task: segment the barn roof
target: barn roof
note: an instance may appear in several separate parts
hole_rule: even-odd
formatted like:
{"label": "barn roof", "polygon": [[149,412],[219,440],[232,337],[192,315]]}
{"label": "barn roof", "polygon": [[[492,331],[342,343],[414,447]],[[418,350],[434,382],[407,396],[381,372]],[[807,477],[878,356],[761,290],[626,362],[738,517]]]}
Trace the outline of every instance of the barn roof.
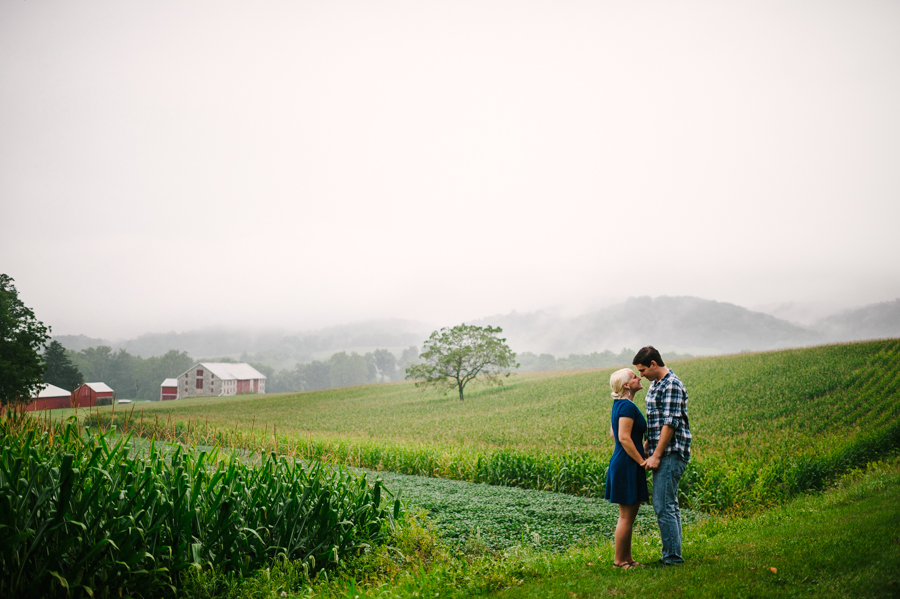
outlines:
{"label": "barn roof", "polygon": [[94,391],[100,393],[109,392],[107,393],[111,393],[114,391],[109,386],[102,382],[90,382],[85,384]]}
{"label": "barn roof", "polygon": [[50,384],[46,384],[38,394],[36,398],[44,398],[67,397],[71,397],[71,392],[65,390],[56,386]]}
{"label": "barn roof", "polygon": [[161,383],[161,387],[177,387],[178,383],[177,379],[175,378],[167,378]]}
{"label": "barn roof", "polygon": [[182,375],[188,373],[200,367],[207,369],[218,378],[228,380],[237,380],[266,379],[266,377],[250,365],[245,363],[198,363],[193,366]]}

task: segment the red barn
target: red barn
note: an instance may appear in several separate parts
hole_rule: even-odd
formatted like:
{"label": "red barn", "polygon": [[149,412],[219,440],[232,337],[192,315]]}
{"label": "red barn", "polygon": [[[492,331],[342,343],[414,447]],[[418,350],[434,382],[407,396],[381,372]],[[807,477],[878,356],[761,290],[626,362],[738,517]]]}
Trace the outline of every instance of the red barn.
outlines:
{"label": "red barn", "polygon": [[161,385],[160,396],[160,401],[173,400],[178,399],[178,382],[176,378],[166,378]]}
{"label": "red barn", "polygon": [[93,383],[85,383],[74,392],[76,403],[76,407],[92,407],[97,405],[97,399],[108,398],[111,405],[115,393],[109,386],[101,382],[95,382]]}
{"label": "red barn", "polygon": [[72,408],[72,393],[63,389],[47,383],[38,394],[25,408],[26,411],[33,411],[64,408]]}

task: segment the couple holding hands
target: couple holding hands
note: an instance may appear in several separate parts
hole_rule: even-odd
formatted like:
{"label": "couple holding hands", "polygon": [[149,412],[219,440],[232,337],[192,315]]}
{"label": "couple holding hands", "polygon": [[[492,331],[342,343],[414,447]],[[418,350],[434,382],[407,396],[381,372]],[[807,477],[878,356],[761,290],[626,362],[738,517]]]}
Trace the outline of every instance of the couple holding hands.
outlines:
{"label": "couple holding hands", "polygon": [[[615,532],[615,567],[626,569],[645,565],[634,560],[631,551],[633,525],[641,503],[650,500],[646,476],[646,470],[652,471],[653,483],[652,503],[656,514],[662,543],[662,558],[658,561],[664,565],[682,564],[682,530],[678,496],[679,482],[690,458],[691,437],[687,412],[688,397],[683,383],[664,363],[658,351],[652,345],[639,350],[633,361],[640,375],[627,367],[611,374],[610,383],[613,399],[611,431],[615,444],[607,474],[605,498],[619,505],[619,517]],[[652,383],[646,395],[646,420],[632,399],[642,387],[641,376]]]}

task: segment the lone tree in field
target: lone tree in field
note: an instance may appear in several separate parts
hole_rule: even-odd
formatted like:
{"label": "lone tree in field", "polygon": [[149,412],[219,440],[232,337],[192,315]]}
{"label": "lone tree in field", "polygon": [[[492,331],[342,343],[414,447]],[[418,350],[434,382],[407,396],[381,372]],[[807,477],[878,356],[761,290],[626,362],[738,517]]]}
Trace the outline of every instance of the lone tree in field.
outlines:
{"label": "lone tree in field", "polygon": [[25,306],[19,298],[12,278],[5,274],[0,274],[0,405],[4,406],[20,404],[26,404],[43,386],[42,376],[45,368],[40,352],[49,337],[49,328],[35,318],[33,311]]}
{"label": "lone tree in field", "polygon": [[458,388],[460,402],[464,400],[464,387],[478,376],[480,381],[489,384],[501,384],[501,376],[508,377],[511,370],[519,366],[515,361],[515,355],[506,344],[506,339],[496,337],[503,330],[498,327],[481,327],[463,324],[452,328],[443,328],[432,333],[430,337],[424,344],[424,351],[418,356],[423,362],[407,368],[406,379],[418,379],[417,386],[430,385],[441,387]]}

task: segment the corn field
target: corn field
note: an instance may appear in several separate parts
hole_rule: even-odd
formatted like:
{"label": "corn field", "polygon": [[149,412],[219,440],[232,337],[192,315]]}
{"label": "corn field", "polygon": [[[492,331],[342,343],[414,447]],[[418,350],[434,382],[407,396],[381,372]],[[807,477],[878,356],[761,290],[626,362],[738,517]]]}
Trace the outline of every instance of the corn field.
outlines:
{"label": "corn field", "polygon": [[[533,373],[505,387],[474,392],[465,403],[420,392],[405,384],[373,385],[334,390],[219,402],[209,399],[148,404],[147,411],[94,410],[84,421],[89,424],[132,431],[134,435],[284,454],[296,458],[392,472],[602,497],[610,452],[608,378],[611,370],[576,373]],[[900,449],[900,373],[892,366],[900,355],[900,339],[687,360],[671,364],[687,386],[694,444],[692,458],[679,489],[684,506],[708,512],[741,511],[765,507],[812,489],[820,489],[842,473]]]}
{"label": "corn field", "polygon": [[298,560],[311,575],[382,541],[401,512],[400,500],[390,500],[379,479],[372,484],[365,477],[316,462],[309,466],[269,453],[252,465],[216,450],[198,451],[176,446],[172,452],[152,441],[145,451],[136,452],[127,437],[81,430],[73,421],[56,425],[29,419],[17,422],[0,420],[0,597],[156,597],[176,594],[183,570],[206,569],[245,576],[278,560]]}

